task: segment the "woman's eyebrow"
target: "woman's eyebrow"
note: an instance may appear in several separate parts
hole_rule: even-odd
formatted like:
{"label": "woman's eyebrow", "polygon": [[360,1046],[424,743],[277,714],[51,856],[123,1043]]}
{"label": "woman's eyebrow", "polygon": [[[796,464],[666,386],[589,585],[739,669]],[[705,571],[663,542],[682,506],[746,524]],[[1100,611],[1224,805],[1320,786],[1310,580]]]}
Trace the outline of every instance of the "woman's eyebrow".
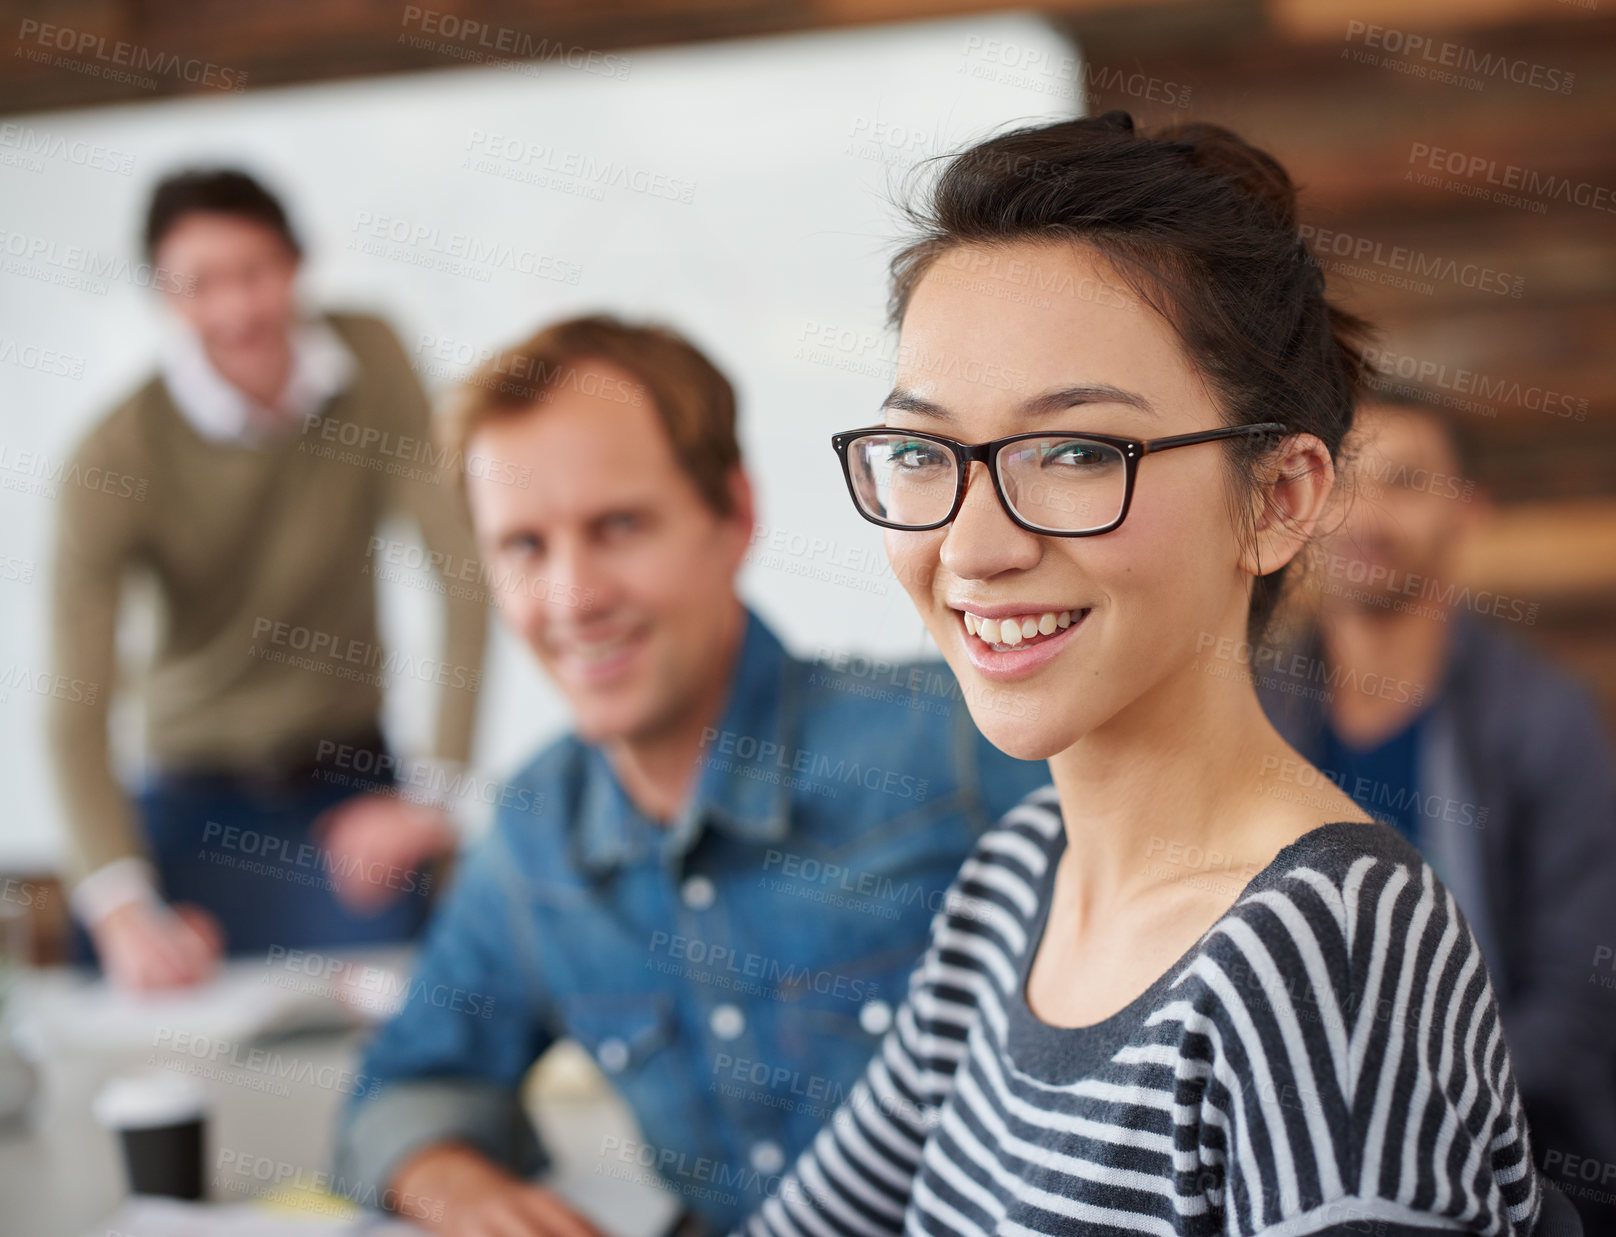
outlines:
{"label": "woman's eyebrow", "polygon": [[893,390],[881,404],[882,411],[894,410],[913,413],[942,420],[952,420],[953,416],[946,408],[900,387]]}
{"label": "woman's eyebrow", "polygon": [[1018,409],[1022,415],[1031,416],[1045,415],[1075,406],[1107,403],[1131,406],[1154,417],[1158,413],[1146,396],[1107,384],[1084,384],[1051,390],[1024,400]]}
{"label": "woman's eyebrow", "polygon": [[[1017,410],[1020,415],[1031,417],[1048,415],[1071,407],[1106,403],[1130,406],[1153,416],[1158,414],[1151,402],[1143,395],[1107,384],[1084,384],[1050,390],[1022,401]],[[906,412],[946,421],[953,420],[953,414],[945,407],[900,387],[894,389],[883,402],[882,409]]]}

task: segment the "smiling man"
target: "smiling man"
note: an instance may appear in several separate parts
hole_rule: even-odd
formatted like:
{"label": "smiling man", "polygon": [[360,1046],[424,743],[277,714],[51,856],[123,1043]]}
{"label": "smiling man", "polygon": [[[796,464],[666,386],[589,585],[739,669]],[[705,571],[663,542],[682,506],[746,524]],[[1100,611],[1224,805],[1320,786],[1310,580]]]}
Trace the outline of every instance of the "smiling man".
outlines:
{"label": "smiling man", "polygon": [[[144,226],[147,257],[158,272],[167,332],[159,370],[85,437],[64,475],[85,480],[62,488],[53,575],[53,671],[59,681],[91,685],[50,701],[51,747],[69,832],[73,906],[111,980],[134,990],[178,986],[205,979],[220,954],[406,940],[424,920],[431,864],[456,836],[442,804],[406,800],[385,776],[355,776],[353,769],[397,768],[378,727],[393,656],[380,642],[373,551],[381,523],[402,513],[420,529],[436,564],[471,558],[470,530],[435,459],[399,458],[398,443],[430,443],[430,406],[395,335],[381,319],[348,314],[306,315],[297,302],[302,249],[280,201],[249,175],[233,169],[201,169],[169,175],[155,189]],[[485,599],[464,588],[446,591],[441,657],[410,662],[441,686],[435,751],[403,779],[417,786],[450,776],[468,758],[488,619]],[[144,784],[127,790],[114,771],[109,688],[119,679],[118,625],[133,579],[161,604],[161,638],[138,685],[147,751]]]}
{"label": "smiling man", "polygon": [[[644,1142],[598,1167],[654,1166],[699,1222],[719,1231],[760,1203],[853,1081],[889,1022],[946,887],[977,835],[1047,777],[1044,764],[1006,758],[981,739],[953,678],[939,665],[885,666],[877,677],[824,656],[811,663],[795,659],[735,592],[753,533],[753,495],[740,461],[732,386],[707,358],[672,332],[595,317],[558,323],[498,357],[466,390],[455,443],[468,458],[468,496],[487,577],[503,615],[568,698],[577,728],[538,756],[512,783],[535,811],[502,811],[435,916],[406,1007],[372,1045],[364,1069],[376,1090],[348,1110],[337,1176],[358,1197],[431,1200],[413,1211],[452,1234],[581,1234],[587,1225],[532,1177],[544,1159],[517,1098],[522,1076],[554,1040],[567,1035],[588,1049],[635,1112]],[[513,466],[531,473],[526,489],[489,480]],[[476,994],[476,1015],[434,993]]]}

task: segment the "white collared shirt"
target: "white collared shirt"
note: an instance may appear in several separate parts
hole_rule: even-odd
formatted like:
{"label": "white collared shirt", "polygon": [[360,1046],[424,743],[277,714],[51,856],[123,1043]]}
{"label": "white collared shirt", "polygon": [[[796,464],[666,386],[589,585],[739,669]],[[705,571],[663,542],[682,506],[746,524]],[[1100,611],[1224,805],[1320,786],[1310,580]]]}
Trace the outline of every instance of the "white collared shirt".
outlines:
{"label": "white collared shirt", "polygon": [[261,441],[266,427],[279,422],[299,426],[352,381],[358,367],[354,356],[335,331],[325,320],[315,319],[300,322],[291,330],[292,371],[275,409],[265,409],[219,374],[212,364],[198,334],[185,323],[174,321],[164,340],[159,370],[172,400],[191,425],[208,441],[248,445]]}

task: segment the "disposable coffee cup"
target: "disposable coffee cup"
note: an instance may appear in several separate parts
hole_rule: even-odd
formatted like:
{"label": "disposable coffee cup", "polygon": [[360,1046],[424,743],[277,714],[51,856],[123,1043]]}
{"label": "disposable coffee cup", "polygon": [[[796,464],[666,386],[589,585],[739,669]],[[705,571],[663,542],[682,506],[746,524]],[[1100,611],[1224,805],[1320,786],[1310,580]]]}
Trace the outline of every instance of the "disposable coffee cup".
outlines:
{"label": "disposable coffee cup", "polygon": [[204,1196],[204,1146],[207,1106],[205,1093],[198,1080],[181,1074],[161,1071],[117,1078],[109,1082],[95,1098],[93,1109],[97,1121],[120,1137],[130,1192],[200,1201]]}

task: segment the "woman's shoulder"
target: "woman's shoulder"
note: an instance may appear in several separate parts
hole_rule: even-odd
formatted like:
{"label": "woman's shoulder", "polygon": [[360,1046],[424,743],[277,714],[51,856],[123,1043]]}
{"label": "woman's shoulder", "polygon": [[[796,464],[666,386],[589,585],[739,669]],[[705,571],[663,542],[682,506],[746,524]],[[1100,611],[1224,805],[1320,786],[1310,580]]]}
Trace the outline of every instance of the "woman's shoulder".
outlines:
{"label": "woman's shoulder", "polygon": [[[1188,1021],[1216,1029],[1215,1044],[1241,1054],[1280,1042],[1299,1055],[1293,1067],[1306,1075],[1326,1061],[1324,1088],[1342,1096],[1355,1096],[1364,1084],[1377,1091],[1376,1062],[1419,1058],[1457,1043],[1485,1046],[1498,1027],[1497,1003],[1481,950],[1452,895],[1416,850],[1385,825],[1338,822],[1315,829],[1284,849],[1248,885],[1238,900],[1207,932],[1176,970],[1166,999],[1188,1014]],[[1458,1072],[1487,1070],[1481,1056],[1455,1065]]]}
{"label": "woman's shoulder", "polygon": [[1267,934],[1291,935],[1304,925],[1315,936],[1335,939],[1352,957],[1387,944],[1428,923],[1463,921],[1449,893],[1420,852],[1391,827],[1379,822],[1340,821],[1318,826],[1285,847],[1252,879],[1228,915]]}
{"label": "woman's shoulder", "polygon": [[1367,1001],[1407,1005],[1487,977],[1478,946],[1452,896],[1420,853],[1392,828],[1380,823],[1336,822],[1317,827],[1281,850],[1249,883],[1237,901],[1202,939],[1201,966],[1218,966],[1294,988],[1301,980],[1323,1005],[1337,1005],[1344,1014],[1362,1009]]}

